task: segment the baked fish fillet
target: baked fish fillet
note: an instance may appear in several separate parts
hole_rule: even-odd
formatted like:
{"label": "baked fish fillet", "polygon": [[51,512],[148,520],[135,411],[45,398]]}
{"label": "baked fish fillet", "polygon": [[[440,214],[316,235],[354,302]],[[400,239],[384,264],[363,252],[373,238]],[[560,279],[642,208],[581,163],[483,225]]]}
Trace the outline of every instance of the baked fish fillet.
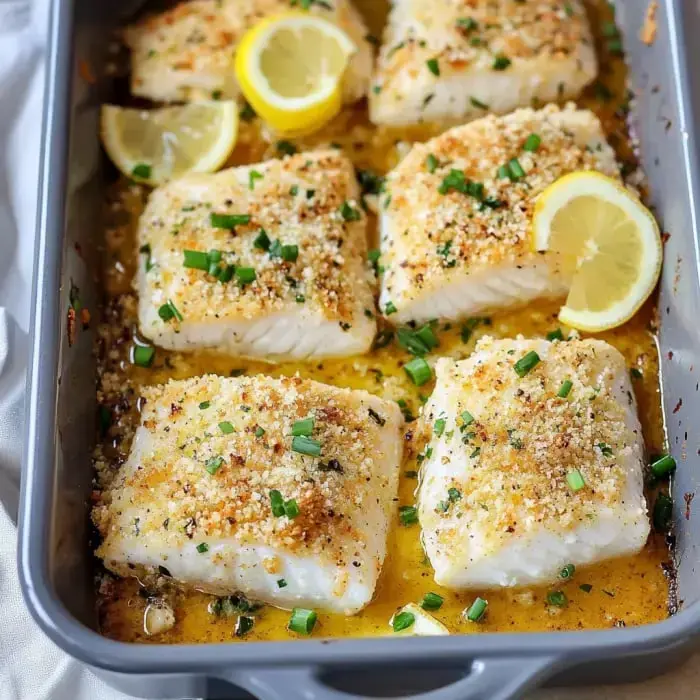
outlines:
{"label": "baked fish fillet", "polygon": [[[158,345],[173,350],[190,351],[208,349],[228,354],[273,360],[285,358],[299,359],[360,354],[370,349],[376,328],[372,288],[366,262],[366,220],[359,203],[359,189],[351,162],[336,151],[305,153],[213,174],[188,176],[154,190],[139,223],[138,248],[151,254],[142,258],[136,278],[140,331]],[[209,261],[216,263],[210,272]]]}
{"label": "baked fish fillet", "polygon": [[394,0],[370,95],[370,118],[376,124],[405,125],[421,122],[462,122],[483,116],[487,112],[506,113],[516,108],[574,98],[597,76],[597,65],[592,37],[583,4],[577,0],[407,0]]}
{"label": "baked fish fillet", "polygon": [[394,511],[402,449],[400,411],[396,405],[365,392],[341,389],[298,378],[271,379],[265,376],[228,378],[211,375],[144,389],[145,406],[128,459],[92,514],[104,540],[96,552],[107,568],[122,576],[138,576],[163,566],[181,584],[219,595],[239,593],[285,609],[300,606],[352,614],[370,603],[385,555],[387,530]]}
{"label": "baked fish fillet", "polygon": [[[434,568],[436,583],[455,589],[520,586],[553,582],[566,564],[583,565],[640,551],[650,533],[643,488],[643,440],[627,368],[621,353],[603,341],[493,340],[487,337],[479,342],[473,355],[464,361],[438,360],[437,385],[424,414],[433,432],[422,470],[419,511],[425,549]],[[541,361],[521,377],[517,371],[523,357],[535,352]]]}
{"label": "baked fish fillet", "polygon": [[[489,116],[446,132],[425,144],[417,144],[387,177],[387,192],[380,218],[383,275],[380,306],[390,320],[400,323],[438,318],[453,319],[531,301],[536,298],[565,296],[569,284],[552,270],[542,254],[533,252],[528,235],[536,197],[559,177],[576,170],[595,170],[619,179],[614,153],[605,139],[599,120],[593,113],[570,105],[563,109],[550,105],[539,111],[524,108],[505,116]],[[498,171],[510,163],[524,171],[517,179]],[[532,134],[540,141],[534,152],[523,148]]]}
{"label": "baked fish fillet", "polygon": [[[214,96],[224,99],[236,99],[240,93],[233,72],[233,60],[237,44],[245,32],[261,19],[295,9],[288,0],[195,0],[181,3],[162,13],[148,16],[125,31],[125,41],[131,52],[131,94],[163,102],[210,99]],[[347,103],[357,100],[366,95],[372,71],[373,57],[372,47],[366,38],[368,33],[361,17],[349,0],[324,0],[324,3],[312,3],[309,11],[333,22],[346,32],[358,49],[351,59],[344,80],[344,97]]]}

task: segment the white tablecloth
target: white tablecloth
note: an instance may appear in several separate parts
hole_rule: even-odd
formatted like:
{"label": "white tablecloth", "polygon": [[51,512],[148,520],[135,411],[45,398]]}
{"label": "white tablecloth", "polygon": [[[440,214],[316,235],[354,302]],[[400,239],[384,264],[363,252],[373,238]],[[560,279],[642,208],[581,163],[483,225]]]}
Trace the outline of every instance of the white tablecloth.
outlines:
{"label": "white tablecloth", "polygon": [[[16,571],[16,525],[21,455],[21,443],[25,381],[24,376],[28,345],[29,312],[43,88],[43,66],[48,0],[0,0],[0,600],[2,604],[2,623],[0,627],[0,700],[129,700],[126,696],[108,688],[77,663],[60,652],[36,627],[26,611],[20,593]],[[642,686],[575,691],[548,691],[535,694],[541,700],[619,700],[626,698],[657,700],[679,696],[689,698],[700,698],[700,660],[670,676]],[[108,2],[120,0],[92,0]]]}

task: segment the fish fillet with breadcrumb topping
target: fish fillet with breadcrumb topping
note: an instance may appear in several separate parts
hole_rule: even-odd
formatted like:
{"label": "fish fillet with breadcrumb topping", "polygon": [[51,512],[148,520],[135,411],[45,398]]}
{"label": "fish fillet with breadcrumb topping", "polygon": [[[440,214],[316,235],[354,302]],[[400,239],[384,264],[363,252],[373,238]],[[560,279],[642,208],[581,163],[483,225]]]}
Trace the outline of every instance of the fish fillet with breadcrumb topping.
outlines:
{"label": "fish fillet with breadcrumb topping", "polygon": [[438,360],[436,388],[425,409],[426,428],[433,432],[421,474],[419,510],[424,546],[434,568],[436,583],[456,589],[521,586],[554,582],[565,565],[579,566],[641,551],[650,531],[643,489],[644,444],[627,367],[621,353],[601,340],[496,340],[486,337],[478,343],[474,353],[466,361]]}
{"label": "fish fillet with breadcrumb topping", "polygon": [[597,65],[592,37],[583,3],[577,0],[472,0],[394,0],[370,95],[370,118],[376,124],[407,125],[423,122],[464,122],[490,113],[506,113],[516,108],[576,98],[584,87],[596,77]]}
{"label": "fish fillet with breadcrumb topping", "polygon": [[[167,102],[206,99],[237,99],[240,91],[234,76],[233,63],[236,47],[245,32],[262,19],[294,9],[288,0],[195,0],[181,3],[162,13],[148,16],[125,30],[125,42],[131,50],[131,95]],[[367,40],[367,30],[360,15],[349,0],[326,0],[322,3],[311,3],[309,11],[336,24],[346,32],[358,50],[351,58],[343,80],[344,100],[349,103],[358,100],[366,94],[372,70],[373,56],[372,46]]]}
{"label": "fish fillet with breadcrumb topping", "polygon": [[539,111],[527,108],[502,117],[490,116],[450,130],[425,143],[414,145],[410,152],[388,176],[380,219],[382,280],[380,306],[389,320],[401,323],[439,318],[453,319],[544,298],[565,297],[570,283],[555,269],[546,255],[534,251],[530,239],[531,220],[537,195],[563,175],[580,170],[596,170],[619,180],[619,171],[612,148],[607,143],[598,118],[588,110],[550,105]]}
{"label": "fish fillet with breadcrumb topping", "polygon": [[139,223],[138,245],[143,254],[136,278],[141,333],[162,347],[183,351],[208,349],[227,354],[273,360],[284,358],[300,359],[361,354],[370,348],[376,328],[371,274],[367,267],[366,219],[359,202],[359,189],[351,162],[336,151],[297,154],[286,158],[205,175],[191,175],[154,190]]}
{"label": "fish fillet with breadcrumb topping", "polygon": [[386,552],[386,536],[395,507],[402,448],[402,416],[396,404],[364,392],[338,388],[299,378],[238,377],[227,378],[211,375],[144,389],[145,404],[128,459],[92,513],[103,540],[97,552],[107,568],[122,576],[143,576],[164,569],[181,584],[219,595],[241,594],[285,609],[299,606],[353,614],[370,602]]}

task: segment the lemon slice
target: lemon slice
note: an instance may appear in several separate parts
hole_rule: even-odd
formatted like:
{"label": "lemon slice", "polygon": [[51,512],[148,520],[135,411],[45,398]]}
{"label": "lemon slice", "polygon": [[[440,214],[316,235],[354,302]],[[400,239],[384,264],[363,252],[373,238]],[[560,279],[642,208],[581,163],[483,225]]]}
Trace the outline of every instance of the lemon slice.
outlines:
{"label": "lemon slice", "polygon": [[104,146],[109,156],[122,173],[138,181],[156,185],[185,174],[195,172],[205,173],[214,172],[224,164],[235,146],[238,129],[238,112],[235,102],[202,101],[184,105],[150,110],[129,109],[107,105],[101,108],[101,135]]}
{"label": "lemon slice", "polygon": [[586,171],[564,176],[547,188],[538,199],[534,211],[532,236],[536,250],[553,252],[552,262],[571,284],[568,297],[558,316],[564,324],[583,331],[596,332],[617,327],[631,318],[652,292],[659,278],[662,260],[662,246],[658,226],[652,214],[637,198],[616,181],[599,173]]}
{"label": "lemon slice", "polygon": [[357,47],[345,33],[335,25],[314,15],[301,13],[287,13],[271,17],[257,24],[246,33],[239,44],[235,59],[236,78],[245,97],[257,113],[274,129],[289,134],[308,133],[317,129],[337,115],[342,105],[342,78],[351,55],[357,51]]}

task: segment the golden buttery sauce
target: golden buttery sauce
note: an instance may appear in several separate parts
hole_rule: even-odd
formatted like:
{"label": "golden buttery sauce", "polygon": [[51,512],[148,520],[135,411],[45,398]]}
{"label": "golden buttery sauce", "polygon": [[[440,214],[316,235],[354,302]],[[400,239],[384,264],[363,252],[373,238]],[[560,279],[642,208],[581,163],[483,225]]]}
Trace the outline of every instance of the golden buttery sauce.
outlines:
{"label": "golden buttery sauce", "polygon": [[[519,589],[455,592],[437,586],[419,540],[420,526],[401,527],[396,516],[389,536],[388,553],[373,601],[363,612],[351,617],[320,612],[313,637],[354,637],[392,634],[388,622],[398,608],[410,602],[418,603],[427,592],[436,592],[445,599],[441,609],[430,612],[453,633],[590,629],[651,623],[669,615],[669,585],[664,572],[668,569],[669,552],[663,536],[653,533],[640,554],[576,570],[572,579],[548,586]],[[116,469],[128,453],[130,435],[138,421],[137,397],[141,386],[208,373],[237,374],[299,375],[326,383],[369,391],[392,400],[403,399],[414,417],[433,386],[415,387],[401,367],[411,356],[394,342],[365,356],[304,363],[282,363],[277,365],[204,353],[184,354],[157,349],[155,361],[148,370],[133,366],[128,359],[135,319],[131,281],[137,261],[134,227],[148,192],[143,187],[120,181],[110,193],[105,251],[105,291],[109,304],[103,333],[101,369],[119,376],[119,389],[102,386],[104,404],[122,403],[103,447]],[[239,641],[233,632],[236,617],[214,616],[207,611],[213,596],[178,590],[166,582],[164,593],[175,611],[176,623],[171,630],[150,638],[144,631],[144,613],[151,591],[135,579],[114,579],[108,574],[103,578],[99,594],[100,629],[107,636],[129,642],[177,643]],[[658,357],[654,334],[656,309],[650,301],[633,319],[619,329],[596,335],[615,346],[641,375],[633,380],[647,451],[651,454],[663,452],[664,442],[658,375]],[[339,144],[358,166],[384,174],[399,159],[400,143],[426,139],[432,130],[423,127],[397,132],[370,126],[364,105],[346,111],[315,136],[294,142],[300,150],[330,143]],[[548,302],[490,316],[489,323],[479,323],[466,343],[460,337],[461,323],[439,323],[437,356],[468,357],[480,335],[541,337],[560,326],[557,320],[558,305]],[[601,82],[590,88],[580,103],[596,111],[621,159],[631,159],[622,104],[627,100],[624,62],[608,53],[600,40]],[[257,122],[241,123],[240,140],[229,164],[251,163],[275,155],[275,148]],[[255,624],[245,640],[285,640],[297,637],[286,629],[290,612],[266,606],[255,613]],[[407,423],[406,458],[401,470],[399,505],[413,505],[417,486],[415,457],[422,445],[416,421]],[[355,0],[366,13],[372,31],[379,36],[386,9],[384,2]],[[478,595],[488,600],[488,613],[479,625],[465,621],[461,613]],[[607,2],[589,2],[591,17],[600,35],[601,22],[611,20]],[[569,602],[564,608],[547,605],[546,594],[555,590],[563,590]],[[370,220],[370,236],[376,236],[374,221]]]}

